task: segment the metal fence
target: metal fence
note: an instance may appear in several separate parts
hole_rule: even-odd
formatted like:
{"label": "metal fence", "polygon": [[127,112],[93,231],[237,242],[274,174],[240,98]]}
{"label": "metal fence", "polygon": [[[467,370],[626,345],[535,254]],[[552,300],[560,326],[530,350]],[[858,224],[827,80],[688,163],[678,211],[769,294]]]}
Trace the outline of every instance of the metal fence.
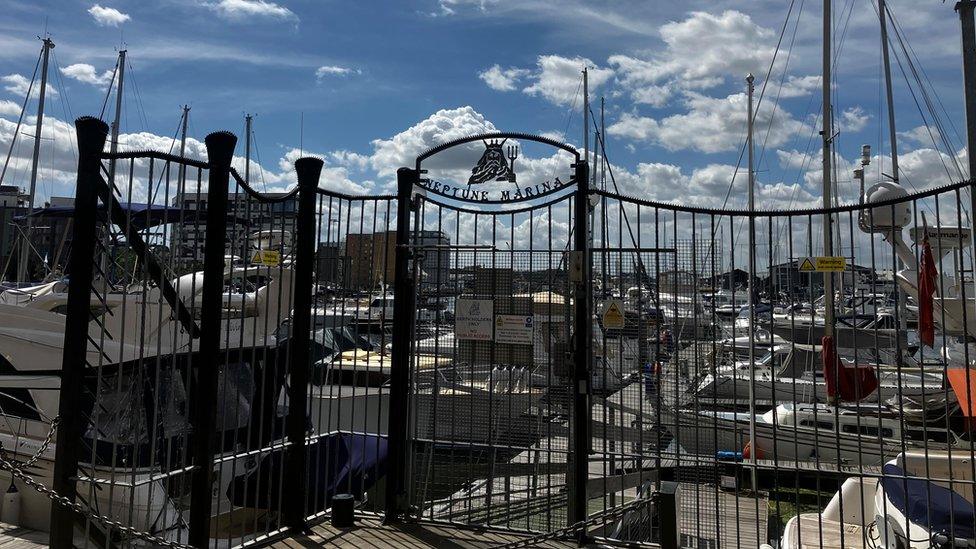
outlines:
{"label": "metal fence", "polygon": [[[611,543],[673,547],[866,547],[965,546],[976,526],[970,366],[973,265],[970,181],[905,197],[882,184],[867,193],[871,203],[814,210],[766,212],[715,210],[657,203],[589,189],[587,165],[573,149],[542,138],[515,134],[467,137],[423,154],[415,167],[399,170],[397,195],[349,196],[318,188],[323,161],[306,157],[295,162],[297,187],[286,193],[258,193],[231,166],[236,138],[222,131],[208,136],[206,162],[154,152],[104,154],[105,124],[85,117],[77,122],[80,155],[67,288],[48,285],[0,296],[0,335],[4,343],[2,465],[23,491],[23,516],[51,518],[52,545],[232,547],[261,544],[299,530],[351,501],[361,513],[381,513],[389,520],[425,520]],[[440,193],[425,163],[436,154],[484,141],[487,155],[507,139],[555,147],[568,159],[569,177],[516,204]]]}

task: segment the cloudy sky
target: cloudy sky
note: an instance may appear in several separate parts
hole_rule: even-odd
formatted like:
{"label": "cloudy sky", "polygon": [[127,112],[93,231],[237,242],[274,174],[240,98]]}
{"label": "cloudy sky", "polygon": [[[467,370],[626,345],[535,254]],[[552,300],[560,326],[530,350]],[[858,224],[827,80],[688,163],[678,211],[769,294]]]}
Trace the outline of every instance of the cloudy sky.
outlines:
{"label": "cloudy sky", "polygon": [[[244,112],[253,113],[262,185],[274,190],[292,185],[291,163],[301,152],[321,155],[328,162],[323,186],[354,192],[389,191],[396,168],[424,149],[447,139],[495,129],[541,133],[581,146],[580,68],[589,66],[594,111],[605,96],[608,155],[623,193],[662,200],[743,206],[746,177],[732,178],[745,135],[744,75],[753,71],[764,96],[757,118],[759,201],[764,208],[813,204],[819,194],[819,147],[821,2],[756,0],[690,0],[685,2],[500,0],[343,1],[339,0],[85,0],[4,0],[0,39],[0,151],[6,152],[41,45],[36,36],[48,31],[55,43],[42,153],[40,195],[72,195],[74,154],[70,120],[82,114],[100,113],[119,44],[129,50],[121,148],[171,148],[183,103],[191,105],[189,155],[202,155],[202,136],[220,128],[242,133]],[[911,190],[942,184],[960,176],[956,163],[963,155],[959,22],[950,2],[889,0],[907,55],[895,42],[895,97],[902,177]],[[854,197],[849,170],[864,143],[876,151],[868,183],[890,171],[881,80],[878,17],[871,0],[835,2],[835,111],[840,195]],[[26,186],[31,136],[19,138],[5,182]]]}

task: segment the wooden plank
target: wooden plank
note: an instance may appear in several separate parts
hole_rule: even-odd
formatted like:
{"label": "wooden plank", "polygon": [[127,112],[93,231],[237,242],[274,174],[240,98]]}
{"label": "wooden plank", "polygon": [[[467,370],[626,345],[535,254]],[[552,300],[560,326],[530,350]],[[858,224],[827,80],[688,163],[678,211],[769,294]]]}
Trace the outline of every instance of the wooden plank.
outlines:
{"label": "wooden plank", "polygon": [[49,547],[49,536],[46,532],[42,532],[12,525],[0,523],[0,549],[37,549]]}
{"label": "wooden plank", "polygon": [[[298,536],[281,541],[271,546],[281,549],[312,546],[342,548],[386,547],[400,549],[424,549],[440,547],[450,547],[454,549],[485,549],[528,538],[528,535],[513,534],[487,530],[475,530],[454,528],[448,525],[417,523],[386,525],[376,518],[364,518],[357,520],[356,527],[345,529],[336,529],[327,522],[315,526],[308,536]],[[554,541],[536,545],[535,547],[554,549],[566,549],[576,546],[574,542]]]}

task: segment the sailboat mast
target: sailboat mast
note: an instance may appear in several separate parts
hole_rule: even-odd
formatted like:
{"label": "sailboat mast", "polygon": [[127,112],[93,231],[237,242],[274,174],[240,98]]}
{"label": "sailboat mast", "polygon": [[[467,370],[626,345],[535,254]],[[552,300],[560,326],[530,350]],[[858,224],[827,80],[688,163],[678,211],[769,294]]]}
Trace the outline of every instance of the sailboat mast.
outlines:
{"label": "sailboat mast", "polygon": [[181,127],[180,150],[180,155],[181,157],[185,156],[185,151],[187,135],[188,123],[188,115],[191,108],[185,104],[182,108]]}
{"label": "sailboat mast", "polygon": [[[976,23],[974,23],[974,9],[976,9],[976,0],[961,0],[955,5],[955,9],[959,13],[961,24],[963,59],[964,93],[967,133],[968,169],[968,177],[972,180],[976,175]],[[972,193],[973,209],[971,216],[976,224],[976,192]]]}
{"label": "sailboat mast", "polygon": [[252,132],[251,128],[252,124],[252,115],[246,113],[245,118],[245,131],[246,135],[245,146],[245,170],[244,179],[246,183],[250,184],[250,164],[251,138]]}
{"label": "sailboat mast", "polygon": [[583,79],[583,129],[584,151],[584,159],[589,160],[589,110],[588,87],[588,72],[587,67],[584,67],[582,71]]}
{"label": "sailboat mast", "polygon": [[[748,222],[749,228],[749,241],[748,254],[749,260],[748,291],[748,306],[750,323],[749,344],[749,381],[750,431],[749,436],[750,460],[754,466],[757,462],[757,450],[755,436],[755,419],[756,415],[755,402],[755,344],[757,320],[755,313],[755,291],[754,282],[756,275],[756,263],[755,220],[755,181],[753,127],[754,116],[753,111],[754,77],[751,73],[746,77],[748,114],[747,121],[748,173],[748,209],[750,214]],[[752,466],[752,486],[756,487],[756,468]]]}
{"label": "sailboat mast", "polygon": [[[54,47],[54,42],[49,38],[43,38],[42,72],[38,100],[38,106],[32,157],[32,164],[28,200],[28,214],[33,212],[39,163],[40,146],[42,133],[50,51]],[[30,214],[26,216],[26,225],[20,252],[20,261],[18,261],[18,281],[27,283],[27,269],[30,247],[30,238],[32,230],[33,218]]]}
{"label": "sailboat mast", "polygon": [[[180,147],[179,151],[180,157],[185,157],[185,150],[187,137],[188,121],[188,117],[190,108],[187,104],[182,107]],[[185,191],[184,187],[185,181],[186,167],[183,163],[179,163],[179,194],[182,195]]]}
{"label": "sailboat mast", "polygon": [[602,160],[600,170],[600,187],[602,190],[606,190],[606,164],[607,160],[605,156],[605,97],[601,96],[600,107],[600,142],[597,146],[601,148]]}
{"label": "sailboat mast", "polygon": [[[124,82],[126,50],[120,50],[118,58],[118,80],[116,92],[116,99],[114,121],[112,127],[112,131],[110,149],[113,155],[118,151],[118,138],[120,130],[120,118],[121,114]],[[114,185],[116,169],[116,161],[114,157],[109,160],[109,183]]]}
{"label": "sailboat mast", "polygon": [[[833,205],[831,177],[832,141],[833,134],[832,125],[831,98],[831,31],[832,19],[831,8],[832,0],[824,0],[823,8],[822,109],[822,180],[823,198],[822,202],[824,209],[829,208]],[[823,275],[824,283],[825,311],[824,332],[825,336],[833,336],[834,308],[833,281],[832,273],[826,272]],[[822,222],[823,228],[823,255],[828,256],[833,255],[832,223],[832,216],[828,213],[824,213]]]}
{"label": "sailboat mast", "polygon": [[885,78],[887,108],[892,169],[891,178],[893,182],[898,183],[899,179],[898,154],[893,98],[891,72],[889,56],[889,47],[887,27],[887,23],[886,0],[878,0],[883,60],[883,66]]}

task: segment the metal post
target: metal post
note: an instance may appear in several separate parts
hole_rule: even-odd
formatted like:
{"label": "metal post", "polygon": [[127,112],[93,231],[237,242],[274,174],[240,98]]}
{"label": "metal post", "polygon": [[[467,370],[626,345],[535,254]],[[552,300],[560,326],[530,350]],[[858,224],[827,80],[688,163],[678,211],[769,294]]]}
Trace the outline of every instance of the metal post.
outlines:
{"label": "metal post", "polygon": [[414,284],[410,272],[410,214],[413,189],[419,181],[419,171],[404,167],[397,170],[398,191],[397,196],[397,220],[394,274],[394,324],[392,340],[390,404],[388,421],[389,437],[388,457],[391,461],[387,476],[385,511],[385,522],[398,522],[401,511],[400,498],[404,490],[408,448],[407,440],[409,401],[409,377],[412,317],[414,306]]}
{"label": "metal post", "polygon": [[[91,312],[91,287],[93,275],[96,235],[97,186],[99,182],[100,158],[109,130],[105,123],[93,117],[81,117],[75,122],[79,153],[71,252],[69,260],[69,271],[71,278],[68,294],[61,379],[61,388],[58,415],[61,419],[57,432],[53,481],[53,490],[73,502],[76,495],[76,475],[82,438],[87,426],[88,414],[83,412],[83,391],[85,370],[87,366],[88,330]],[[56,549],[72,548],[74,513],[64,506],[53,504],[51,510],[50,546]]]}
{"label": "metal post", "polygon": [[[963,67],[967,137],[968,165],[969,172],[968,176],[971,181],[976,177],[976,137],[976,25],[974,25],[974,9],[976,9],[976,0],[962,0],[954,6],[960,17],[962,35]],[[970,216],[976,221],[976,208]],[[973,201],[976,202],[976,193],[973,193]]]}
{"label": "metal post", "polygon": [[[589,231],[587,224],[589,217],[589,168],[585,157],[575,163],[575,177],[577,185],[574,207],[573,247],[570,279],[573,283],[573,303],[574,309],[573,332],[573,387],[572,438],[570,455],[572,476],[569,483],[569,525],[586,519],[588,498],[586,491],[588,476],[588,458],[590,451],[590,378],[591,362],[590,341],[592,336],[590,263],[589,250]],[[585,528],[580,530],[579,541],[584,542],[586,538]]]}
{"label": "metal post", "polygon": [[218,374],[222,360],[220,347],[226,223],[230,166],[237,139],[230,132],[213,132],[205,138],[209,164],[209,178],[207,194],[206,229],[200,327],[199,359],[193,362],[190,396],[192,433],[193,470],[191,481],[190,513],[188,541],[190,545],[200,548],[209,548],[213,471],[213,461],[215,450],[215,402],[213,398],[218,389]]}
{"label": "metal post", "polygon": [[662,549],[679,549],[679,533],[677,515],[678,504],[677,500],[678,482],[661,482],[661,489],[654,493],[657,517],[660,530],[660,537],[659,544]]}
{"label": "metal post", "polygon": [[285,523],[288,527],[301,530],[305,528],[306,477],[306,417],[310,362],[310,339],[313,275],[316,234],[316,193],[323,164],[322,159],[306,157],[296,160],[295,165],[299,186],[295,252],[295,286],[291,334],[289,340],[289,364],[288,413],[286,421],[286,431],[289,444],[286,454],[285,488],[289,495],[285,502]]}
{"label": "metal post", "polygon": [[[28,214],[33,212],[39,163],[41,137],[43,122],[50,50],[55,47],[52,40],[46,37],[43,41],[43,54],[41,80],[38,99],[38,106],[33,149],[28,204]],[[25,231],[23,237],[18,264],[18,282],[28,282],[29,274],[27,270],[29,261],[30,241],[32,231],[33,215],[27,215]]]}

